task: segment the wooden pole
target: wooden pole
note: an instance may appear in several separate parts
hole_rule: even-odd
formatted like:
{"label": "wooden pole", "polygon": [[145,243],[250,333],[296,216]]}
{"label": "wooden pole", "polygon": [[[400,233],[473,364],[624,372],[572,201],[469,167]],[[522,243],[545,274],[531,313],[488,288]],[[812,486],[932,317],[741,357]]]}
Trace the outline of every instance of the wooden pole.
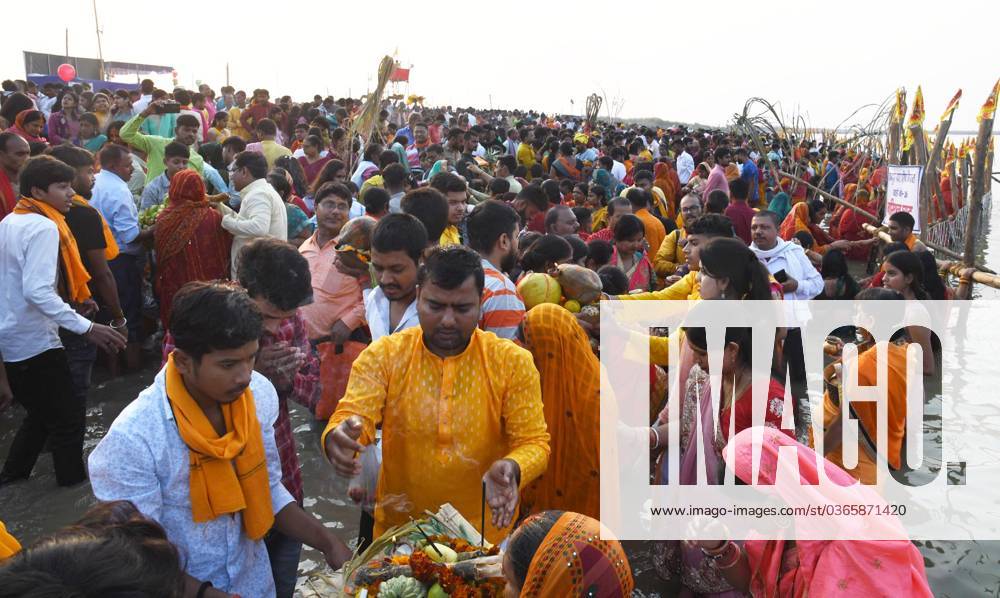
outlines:
{"label": "wooden pole", "polygon": [[875,222],[879,222],[880,219],[875,215],[867,211],[844,200],[826,192],[812,185],[806,181],[792,174],[781,171],[779,171],[779,175],[787,177],[797,182],[805,185],[818,194],[840,205],[850,209],[861,215],[866,217]]}
{"label": "wooden pole", "polygon": [[101,31],[99,23],[96,0],[92,0],[93,11],[94,15],[98,49],[99,63],[99,74],[101,81],[105,80],[105,67],[103,57],[101,39]]}
{"label": "wooden pole", "polygon": [[[954,111],[952,111],[947,120],[940,123],[936,140],[928,158],[924,178],[924,185],[922,186],[921,197],[923,199],[925,192],[928,199],[935,198],[935,203],[939,206],[943,201],[940,184],[940,179],[937,173],[937,168],[952,121]],[[929,229],[929,220],[926,225],[921,230]]]}
{"label": "wooden pole", "polygon": [[[971,277],[973,281],[994,288],[1000,289],[1000,276],[995,275],[976,270]],[[955,276],[960,276],[962,271],[968,268],[964,264],[957,262],[937,260],[937,266],[940,271],[946,272]]]}
{"label": "wooden pole", "polygon": [[972,187],[969,197],[969,210],[965,238],[963,263],[967,266],[973,265],[975,258],[975,250],[976,238],[982,216],[982,198],[985,186],[987,159],[989,140],[992,133],[994,118],[983,119],[980,125],[976,144],[972,182]]}
{"label": "wooden pole", "polygon": [[[947,248],[930,241],[922,241],[927,247],[938,253],[956,260],[962,260],[963,256]],[[866,232],[878,237],[882,241],[886,243],[892,243],[893,241],[888,233],[885,229],[876,227],[863,222],[862,226]],[[995,274],[995,272],[984,265],[977,263],[973,263],[968,266],[990,274]]]}
{"label": "wooden pole", "polygon": [[927,193],[927,183],[926,179],[929,175],[927,167],[927,153],[922,124],[912,125],[908,128],[913,140],[913,144],[911,150],[912,164],[923,167],[923,178],[921,181],[919,197],[920,237],[921,241],[926,241],[928,230],[930,224],[928,216],[929,212],[929,197]]}

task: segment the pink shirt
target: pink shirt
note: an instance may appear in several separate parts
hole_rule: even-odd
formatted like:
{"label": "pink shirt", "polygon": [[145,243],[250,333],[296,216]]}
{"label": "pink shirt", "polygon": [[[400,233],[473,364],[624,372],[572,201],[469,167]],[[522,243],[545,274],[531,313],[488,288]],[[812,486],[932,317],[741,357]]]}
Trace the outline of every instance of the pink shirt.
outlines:
{"label": "pink shirt", "polygon": [[312,340],[328,335],[333,325],[337,320],[341,320],[352,330],[356,329],[364,323],[365,310],[361,288],[357,279],[343,274],[333,265],[335,254],[336,240],[331,240],[322,248],[318,246],[315,234],[300,246],[299,250],[309,263],[313,290],[313,302],[299,309],[305,322],[308,336]]}
{"label": "pink shirt", "polygon": [[725,174],[725,170],[717,163],[711,171],[707,179],[706,184],[702,192],[702,198],[703,202],[707,200],[710,193],[715,190],[723,190],[728,197],[729,195],[729,185]]}

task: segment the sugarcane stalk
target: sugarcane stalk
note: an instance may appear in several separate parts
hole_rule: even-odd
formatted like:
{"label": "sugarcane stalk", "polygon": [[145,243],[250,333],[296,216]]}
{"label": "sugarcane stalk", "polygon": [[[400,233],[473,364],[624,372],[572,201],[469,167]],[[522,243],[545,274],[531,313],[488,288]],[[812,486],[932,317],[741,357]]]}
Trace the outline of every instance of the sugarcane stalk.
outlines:
{"label": "sugarcane stalk", "polygon": [[[926,246],[935,252],[957,260],[963,260],[963,256],[947,248],[930,241],[922,241]],[[862,223],[864,230],[874,236],[878,236],[880,240],[886,243],[892,243],[893,241],[886,229],[873,226],[867,223]],[[997,274],[992,270],[981,263],[973,263],[968,266],[989,274]]]}
{"label": "sugarcane stalk", "polygon": [[966,230],[963,263],[969,266],[973,265],[975,258],[975,247],[976,237],[979,230],[982,213],[982,197],[984,193],[986,174],[988,146],[993,127],[994,118],[982,119],[979,128],[974,159],[974,166],[972,180],[972,188],[969,198],[969,211]]}

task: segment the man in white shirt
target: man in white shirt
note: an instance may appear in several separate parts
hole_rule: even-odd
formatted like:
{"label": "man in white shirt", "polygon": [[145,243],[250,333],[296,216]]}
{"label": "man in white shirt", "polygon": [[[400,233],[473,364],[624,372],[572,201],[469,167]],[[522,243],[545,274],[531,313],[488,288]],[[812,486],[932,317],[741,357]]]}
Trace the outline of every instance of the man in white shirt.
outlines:
{"label": "man in white shirt", "polygon": [[221,202],[212,204],[222,215],[222,227],[233,235],[231,255],[231,276],[235,281],[240,255],[240,250],[253,239],[264,237],[272,237],[287,241],[287,213],[285,205],[280,196],[266,180],[268,169],[266,160],[262,153],[243,151],[235,156],[231,177],[235,190],[239,192],[241,197],[240,211],[236,212]]}
{"label": "man in white shirt", "polygon": [[686,185],[689,181],[694,172],[695,166],[693,158],[685,146],[683,140],[678,139],[673,142],[674,149],[676,157],[676,164],[678,176],[681,185]]}
{"label": "man in white shirt", "polygon": [[[74,392],[68,361],[58,333],[60,327],[79,335],[103,349],[115,352],[125,346],[125,339],[109,327],[93,323],[81,313],[92,314],[97,310],[86,286],[89,276],[83,266],[64,218],[72,206],[75,169],[49,156],[41,156],[28,161],[20,173],[19,180],[22,197],[16,211],[0,222],[0,278],[3,282],[0,294],[0,352],[14,399],[24,407],[27,414],[13,440],[0,476],[0,485],[29,477],[39,456],[47,441],[51,449],[57,483],[62,486],[74,485],[87,479],[83,461],[86,404],[81,394]],[[68,301],[76,302],[76,312]]]}
{"label": "man in white shirt", "polygon": [[138,114],[143,112],[153,100],[153,92],[155,89],[155,85],[153,81],[149,79],[143,79],[140,84],[140,90],[141,94],[139,99],[133,103],[133,109],[134,113]]}
{"label": "man in white shirt", "polygon": [[365,293],[364,301],[367,321],[374,341],[381,337],[415,326],[419,325],[416,307],[417,274],[423,253],[428,245],[427,230],[417,218],[408,214],[391,214],[381,219],[373,232],[371,256],[372,265],[378,286]]}
{"label": "man in white shirt", "polygon": [[778,236],[780,221],[777,214],[766,209],[755,214],[751,222],[751,231],[752,243],[749,247],[781,285],[786,300],[809,300],[820,294],[825,286],[822,277],[809,260],[800,245],[785,241]]}
{"label": "man in white shirt", "polygon": [[279,414],[279,400],[272,382],[254,370],[265,320],[256,302],[245,291],[216,283],[196,282],[184,286],[173,301],[170,328],[175,347],[151,386],[123,410],[89,458],[94,495],[101,501],[127,500],[165,528],[170,539],[186,557],[185,570],[190,595],[210,597],[231,596],[275,596],[275,584],[263,537],[273,530],[320,550],[331,567],[338,568],[352,555],[342,540],[299,506],[283,484],[274,426]]}

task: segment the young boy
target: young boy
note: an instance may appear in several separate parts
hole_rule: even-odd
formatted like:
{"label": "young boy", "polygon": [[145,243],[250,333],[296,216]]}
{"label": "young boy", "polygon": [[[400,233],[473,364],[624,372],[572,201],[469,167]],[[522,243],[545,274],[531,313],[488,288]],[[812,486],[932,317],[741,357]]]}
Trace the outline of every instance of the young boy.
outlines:
{"label": "young boy", "polygon": [[174,141],[165,146],[163,161],[165,168],[164,172],[157,176],[144,188],[140,203],[140,209],[145,210],[153,206],[162,204],[167,198],[171,178],[178,172],[187,168],[189,163],[189,148],[181,143]]}
{"label": "young boy", "polygon": [[67,357],[59,336],[59,327],[81,336],[100,348],[114,352],[125,346],[125,339],[109,327],[93,323],[83,314],[91,315],[97,310],[87,286],[90,276],[84,266],[74,238],[64,218],[73,204],[75,169],[48,155],[29,159],[20,173],[19,185],[22,196],[12,214],[0,221],[0,276],[5,290],[0,295],[0,349],[13,396],[28,412],[14,438],[0,477],[0,484],[28,478],[46,442],[51,446],[57,484],[63,486],[74,485],[87,479],[83,461],[83,446],[86,408],[84,395],[75,392]]}
{"label": "young boy", "polygon": [[173,543],[186,555],[187,594],[211,597],[239,594],[243,596],[275,596],[275,584],[263,539],[268,532],[278,532],[322,551],[330,567],[339,568],[352,554],[343,542],[299,506],[284,485],[273,428],[280,411],[274,385],[254,369],[265,321],[269,317],[244,290],[216,283],[194,282],[183,287],[175,297],[169,326],[175,347],[153,384],[120,414],[89,459],[94,495],[100,500],[129,500],[145,515],[163,525]]}

